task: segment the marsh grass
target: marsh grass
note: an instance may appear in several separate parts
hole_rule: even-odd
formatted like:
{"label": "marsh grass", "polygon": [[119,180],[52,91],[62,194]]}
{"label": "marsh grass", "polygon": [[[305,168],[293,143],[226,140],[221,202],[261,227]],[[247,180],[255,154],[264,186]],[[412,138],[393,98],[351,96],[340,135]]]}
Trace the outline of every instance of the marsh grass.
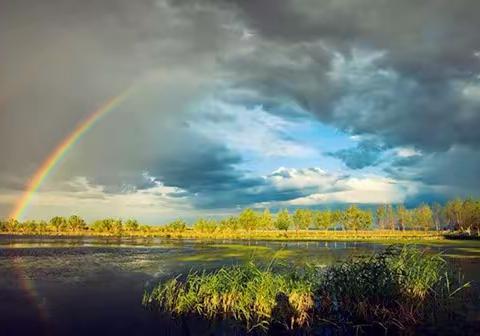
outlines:
{"label": "marsh grass", "polygon": [[179,277],[169,280],[153,289],[153,291],[145,294],[143,303],[177,315],[185,315],[196,314],[210,319],[219,318],[238,320],[243,322],[248,330],[259,329],[266,330],[271,322],[285,323],[287,328],[302,327],[310,321],[313,308],[312,282],[307,280],[305,276],[292,272],[279,274],[272,272],[270,268],[262,269],[252,262],[242,265],[222,268],[212,273],[203,273],[190,272],[182,282]]}
{"label": "marsh grass", "polygon": [[430,254],[415,248],[406,246],[389,248],[383,252],[362,258],[350,259],[326,268],[309,265],[294,269],[286,265],[271,264],[261,267],[250,261],[243,265],[225,267],[213,272],[194,272],[159,283],[152,291],[144,293],[143,305],[178,316],[199,316],[209,320],[223,319],[240,322],[247,331],[266,332],[280,326],[283,330],[315,330],[327,327],[341,333],[364,331],[410,330],[428,319],[434,319],[438,313],[449,309],[452,301],[468,284],[462,284],[455,278],[440,254]]}

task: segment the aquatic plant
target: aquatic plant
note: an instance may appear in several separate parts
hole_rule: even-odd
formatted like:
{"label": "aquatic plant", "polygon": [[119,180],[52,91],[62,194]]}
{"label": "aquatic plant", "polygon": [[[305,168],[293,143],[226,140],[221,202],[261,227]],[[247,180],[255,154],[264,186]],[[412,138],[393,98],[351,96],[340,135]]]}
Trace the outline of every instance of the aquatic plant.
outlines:
{"label": "aquatic plant", "polygon": [[294,272],[277,274],[268,269],[263,269],[251,262],[244,265],[225,267],[211,273],[189,273],[183,281],[177,277],[160,284],[149,293],[145,293],[143,303],[177,315],[184,315],[195,314],[212,319],[218,317],[237,320],[244,322],[248,331],[256,328],[267,329],[270,323],[282,323],[288,328],[308,326],[313,310],[312,282]]}
{"label": "aquatic plant", "polygon": [[350,332],[352,328],[374,328],[404,330],[417,326],[422,321],[435,315],[439,309],[448,309],[450,299],[468,284],[461,286],[455,282],[451,272],[439,254],[429,254],[409,246],[401,248],[394,246],[382,252],[364,258],[350,259],[326,268],[308,265],[295,269],[284,267],[274,271],[271,266],[262,268],[251,262],[244,265],[225,267],[213,272],[191,273],[184,277],[179,276],[161,283],[144,295],[143,302],[146,306],[178,316],[189,316],[196,315],[210,320],[219,319],[235,320],[243,323],[247,331],[256,330],[268,331],[272,326],[281,326],[286,330],[332,327],[339,331]]}

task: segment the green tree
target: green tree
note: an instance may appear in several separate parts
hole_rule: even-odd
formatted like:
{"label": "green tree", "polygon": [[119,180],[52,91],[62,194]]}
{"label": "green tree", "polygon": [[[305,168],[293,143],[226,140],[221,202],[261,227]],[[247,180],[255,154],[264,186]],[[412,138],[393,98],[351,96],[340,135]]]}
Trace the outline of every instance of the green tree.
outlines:
{"label": "green tree", "polygon": [[439,203],[434,203],[432,206],[433,219],[436,230],[439,231],[443,220],[444,209],[443,208]]}
{"label": "green tree", "polygon": [[257,225],[258,221],[258,216],[255,211],[249,208],[247,208],[242,211],[239,216],[239,223],[241,228],[247,231],[250,231],[255,229]]}
{"label": "green tree", "polygon": [[411,215],[409,211],[402,205],[398,205],[397,208],[397,217],[399,226],[402,231],[406,229],[411,223]]}
{"label": "green tree", "polygon": [[395,230],[395,212],[393,207],[391,204],[387,204],[385,209],[386,215],[385,213],[386,219],[386,224],[387,228],[391,230]]}
{"label": "green tree", "polygon": [[24,222],[22,226],[25,233],[33,233],[31,234],[39,233],[37,224],[35,220],[29,220],[25,222]]}
{"label": "green tree", "polygon": [[377,206],[376,213],[377,224],[380,229],[385,229],[386,225],[386,215],[385,206],[383,205],[378,207]]}
{"label": "green tree", "polygon": [[331,217],[332,225],[335,226],[342,225],[343,230],[344,229],[343,216],[343,212],[340,210],[336,210],[331,212]]}
{"label": "green tree", "polygon": [[291,219],[289,214],[288,209],[283,209],[285,210],[282,210],[278,213],[275,221],[275,225],[276,229],[280,230],[284,230],[287,231],[291,224]]}
{"label": "green tree", "polygon": [[269,209],[264,209],[264,210],[260,216],[259,217],[258,224],[259,222],[258,227],[260,229],[272,229],[274,225],[274,221]]}
{"label": "green tree", "polygon": [[135,232],[139,230],[139,224],[137,220],[133,219],[128,219],[125,223],[125,230],[130,233]]}
{"label": "green tree", "polygon": [[6,232],[7,230],[7,221],[3,220],[0,220],[0,232]]}
{"label": "green tree", "polygon": [[431,228],[432,228],[433,224],[433,217],[431,208],[427,205],[423,204],[421,205],[415,209],[415,222],[416,220],[418,226],[422,228],[426,231]]}
{"label": "green tree", "polygon": [[217,224],[216,221],[210,219],[206,219],[200,218],[194,224],[194,230],[205,233],[211,233],[215,232],[217,228]]}
{"label": "green tree", "polygon": [[293,223],[296,231],[300,230],[301,229],[305,230],[306,229],[310,226],[313,220],[312,212],[308,209],[296,209],[295,213],[293,215]]}
{"label": "green tree", "polygon": [[166,231],[178,232],[182,232],[186,230],[187,226],[186,222],[182,220],[176,220],[167,224],[165,228],[168,230]]}
{"label": "green tree", "polygon": [[346,228],[350,230],[362,230],[367,229],[371,226],[372,222],[372,214],[368,211],[364,211],[360,209],[355,205],[351,205],[344,211],[343,218],[344,223]]}
{"label": "green tree", "polygon": [[456,230],[460,230],[462,225],[463,206],[463,202],[461,199],[457,198],[446,203],[445,210],[446,216],[449,222],[455,231]]}
{"label": "green tree", "polygon": [[234,216],[230,216],[226,218],[224,218],[222,219],[219,224],[222,231],[237,231],[239,228],[240,227],[238,218]]}
{"label": "green tree", "polygon": [[38,227],[38,231],[41,233],[47,233],[48,231],[48,223],[46,221],[42,220],[40,221],[39,221],[37,225]]}
{"label": "green tree", "polygon": [[329,209],[324,211],[316,211],[314,217],[314,224],[317,229],[320,229],[327,230],[331,227],[333,223],[332,218],[332,213]]}
{"label": "green tree", "polygon": [[67,223],[68,230],[75,232],[77,232],[84,231],[86,228],[86,224],[84,220],[78,216],[74,215],[73,215],[69,217]]}
{"label": "green tree", "polygon": [[471,198],[464,200],[462,208],[462,225],[461,229],[469,234],[473,231],[480,231],[480,201],[476,201]]}
{"label": "green tree", "polygon": [[118,219],[109,219],[109,220],[111,223],[111,232],[115,234],[116,235],[122,235],[123,231],[123,225],[122,220]]}
{"label": "green tree", "polygon": [[64,217],[58,216],[54,216],[50,221],[50,225],[54,228],[55,232],[59,232],[66,231],[67,227],[67,221]]}
{"label": "green tree", "polygon": [[7,232],[11,232],[9,233],[17,232],[20,226],[20,225],[19,221],[13,218],[9,218],[5,224],[6,233]]}

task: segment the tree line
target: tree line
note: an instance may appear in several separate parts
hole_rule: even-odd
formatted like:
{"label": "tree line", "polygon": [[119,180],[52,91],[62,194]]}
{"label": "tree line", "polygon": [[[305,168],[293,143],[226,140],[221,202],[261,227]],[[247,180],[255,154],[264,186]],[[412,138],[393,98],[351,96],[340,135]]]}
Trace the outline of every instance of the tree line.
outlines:
{"label": "tree line", "polygon": [[[409,230],[450,230],[480,234],[480,200],[470,199],[456,199],[448,202],[443,206],[437,203],[432,205],[422,204],[415,208],[408,209],[402,205],[395,205],[388,204],[379,206],[374,209],[362,209],[355,205],[351,205],[344,209],[330,210],[297,209],[292,212],[285,208],[273,215],[268,209],[259,212],[249,208],[245,209],[237,216],[231,216],[220,219],[202,218],[195,221],[191,229],[198,232],[207,233],[230,231],[280,230],[284,231],[291,230],[367,230],[375,228],[385,230],[396,230],[400,231]],[[183,220],[176,220],[161,226],[153,226],[141,225],[137,220],[131,219],[124,221],[120,219],[109,218],[97,220],[88,225],[81,217],[74,215],[69,217],[56,216],[48,221],[36,221],[32,220],[21,222],[14,219],[0,221],[0,232],[8,233],[43,234],[78,233],[105,233],[115,235],[126,235],[136,233],[175,232],[183,232],[190,229],[189,225]]]}

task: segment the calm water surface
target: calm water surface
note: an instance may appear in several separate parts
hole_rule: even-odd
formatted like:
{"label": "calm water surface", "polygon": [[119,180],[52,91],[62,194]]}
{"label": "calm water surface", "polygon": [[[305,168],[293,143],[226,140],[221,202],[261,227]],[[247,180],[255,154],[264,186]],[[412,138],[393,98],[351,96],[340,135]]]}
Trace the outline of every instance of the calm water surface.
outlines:
{"label": "calm water surface", "polygon": [[[197,321],[175,320],[144,309],[141,304],[141,298],[145,289],[162,279],[193,270],[214,269],[223,265],[246,262],[252,258],[259,262],[268,262],[274,257],[281,262],[299,264],[306,262],[314,262],[327,265],[354,255],[363,255],[384,249],[386,245],[378,243],[354,242],[242,242],[222,241],[208,242],[160,239],[76,238],[17,237],[0,236],[0,335],[217,335],[230,333]],[[443,251],[448,262],[462,270],[466,281],[472,281],[475,287],[480,283],[480,242],[455,241],[426,244],[421,245],[432,251]],[[469,319],[480,323],[480,297],[476,296],[477,305],[469,309]]]}

